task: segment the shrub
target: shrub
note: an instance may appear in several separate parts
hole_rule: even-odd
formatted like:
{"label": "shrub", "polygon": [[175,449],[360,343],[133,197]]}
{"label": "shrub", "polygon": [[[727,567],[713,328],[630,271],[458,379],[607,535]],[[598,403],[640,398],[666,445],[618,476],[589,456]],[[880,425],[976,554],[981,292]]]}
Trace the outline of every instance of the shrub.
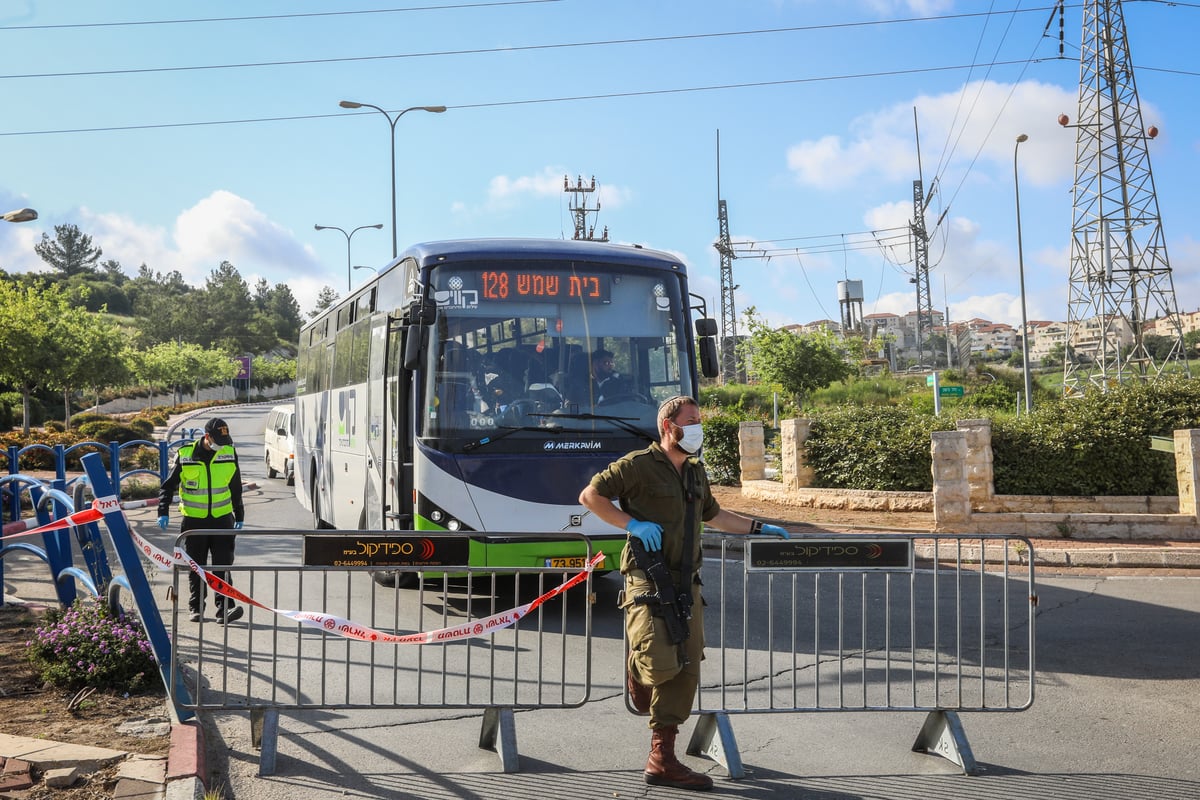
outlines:
{"label": "shrub", "polygon": [[92,412],[81,412],[74,415],[70,418],[72,428],[78,428],[88,423],[101,421],[106,422],[112,422],[113,418],[104,414]]}
{"label": "shrub", "polygon": [[60,433],[65,432],[66,426],[61,422],[57,420],[47,420],[43,427],[47,431],[52,431]]}
{"label": "shrub", "polygon": [[718,485],[737,485],[740,480],[740,451],[738,433],[741,422],[759,418],[755,415],[738,408],[723,408],[717,407],[703,409],[704,446],[703,451],[704,462],[711,481]]}
{"label": "shrub", "polygon": [[845,488],[887,491],[929,491],[932,487],[932,462],[930,440],[932,431],[954,429],[956,422],[948,415],[938,417],[918,409],[898,407],[865,407],[844,406],[832,409],[823,409],[814,415],[807,450],[809,462],[814,471],[814,487]]}
{"label": "shrub", "polygon": [[161,686],[151,647],[140,624],[130,615],[117,615],[102,603],[77,601],[69,610],[51,609],[27,645],[29,657],[44,681],[62,689],[75,690],[87,687],[134,693],[151,691]]}
{"label": "shrub", "polygon": [[81,425],[78,430],[79,434],[86,439],[107,443],[115,441],[121,443],[139,440],[144,438],[137,430],[130,426],[121,424],[110,420],[99,420]]}

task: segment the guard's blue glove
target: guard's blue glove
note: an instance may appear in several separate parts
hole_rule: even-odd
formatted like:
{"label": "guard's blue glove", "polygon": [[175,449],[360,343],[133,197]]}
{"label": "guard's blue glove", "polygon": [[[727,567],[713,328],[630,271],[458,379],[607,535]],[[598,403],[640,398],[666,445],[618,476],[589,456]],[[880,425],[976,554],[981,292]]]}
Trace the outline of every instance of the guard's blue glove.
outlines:
{"label": "guard's blue glove", "polygon": [[169,519],[167,515],[162,515],[157,518],[157,523],[160,528],[165,531],[168,527]]}
{"label": "guard's blue glove", "polygon": [[626,529],[630,536],[638,538],[642,543],[647,551],[652,552],[657,551],[661,548],[662,528],[658,523],[633,519],[627,524]]}
{"label": "guard's blue glove", "polygon": [[235,521],[234,525],[234,529],[237,530],[241,530],[243,527],[243,521]]}
{"label": "guard's blue glove", "polygon": [[764,523],[761,528],[761,533],[765,535],[772,535],[784,539],[790,539],[790,535],[787,530],[780,526],[772,524]]}

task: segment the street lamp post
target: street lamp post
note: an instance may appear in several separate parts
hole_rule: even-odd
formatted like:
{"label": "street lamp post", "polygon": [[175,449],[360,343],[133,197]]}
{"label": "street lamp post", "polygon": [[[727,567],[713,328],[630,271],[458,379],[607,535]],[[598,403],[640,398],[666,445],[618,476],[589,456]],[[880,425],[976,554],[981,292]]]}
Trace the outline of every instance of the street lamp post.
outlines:
{"label": "street lamp post", "polygon": [[38,214],[36,210],[29,208],[22,208],[0,214],[0,218],[8,222],[16,223],[32,221],[38,219]]}
{"label": "street lamp post", "polygon": [[1029,332],[1027,317],[1026,295],[1023,262],[1023,254],[1017,159],[1020,144],[1028,140],[1028,136],[1023,133],[1017,136],[1014,148],[1014,184],[1016,207],[1016,217],[1019,273],[1022,326],[1022,343],[1023,371],[1025,398],[1025,410],[1027,415],[1032,411],[1031,377],[1028,342]]}
{"label": "street lamp post", "polygon": [[347,290],[350,291],[351,287],[351,257],[350,242],[354,234],[360,230],[371,228],[376,229],[381,229],[384,225],[378,224],[360,226],[347,233],[343,228],[335,226],[325,226],[318,224],[313,225],[316,230],[336,230],[342,233],[346,237],[347,259]]}
{"label": "street lamp post", "polygon": [[410,111],[420,110],[432,113],[442,113],[446,111],[446,106],[420,106],[407,108],[393,115],[377,105],[346,100],[339,101],[339,107],[349,109],[370,108],[380,112],[388,119],[391,132],[391,199],[393,259],[398,256],[397,235],[396,164],[395,130],[398,119]]}

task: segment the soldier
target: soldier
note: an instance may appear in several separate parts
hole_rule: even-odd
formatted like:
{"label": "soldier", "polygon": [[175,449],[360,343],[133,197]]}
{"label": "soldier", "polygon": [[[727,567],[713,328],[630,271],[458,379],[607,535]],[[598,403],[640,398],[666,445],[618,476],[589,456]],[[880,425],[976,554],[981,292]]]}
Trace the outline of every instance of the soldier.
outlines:
{"label": "soldier", "polygon": [[[578,501],[606,523],[626,529],[630,539],[622,553],[621,568],[625,581],[621,599],[630,651],[627,666],[627,686],[634,708],[650,715],[651,749],[644,773],[645,783],[694,790],[712,789],[710,777],[692,771],[677,760],[674,749],[678,726],[688,719],[698,685],[703,648],[703,605],[700,597],[701,533],[704,521],[729,533],[774,535],[789,538],[784,528],[721,509],[711,492],[703,464],[696,455],[704,439],[699,408],[691,397],[678,396],[663,402],[657,417],[659,440],[643,450],[628,453],[595,476],[581,494]],[[690,610],[683,647],[672,641],[662,617],[643,599],[661,593],[630,553],[632,540],[637,539],[651,556],[659,554],[677,584],[676,594]]]}

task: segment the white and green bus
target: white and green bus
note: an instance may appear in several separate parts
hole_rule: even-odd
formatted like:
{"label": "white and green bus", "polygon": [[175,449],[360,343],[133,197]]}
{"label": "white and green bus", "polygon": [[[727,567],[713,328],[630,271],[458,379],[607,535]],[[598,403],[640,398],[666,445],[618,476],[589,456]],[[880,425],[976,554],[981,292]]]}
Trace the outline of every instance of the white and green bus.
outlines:
{"label": "white and green bus", "polygon": [[[584,552],[581,540],[521,540],[488,533],[573,531],[595,537],[608,557],[605,569],[615,568],[619,532],[588,514],[576,498],[594,474],[620,455],[646,446],[654,437],[658,404],[673,395],[697,395],[697,360],[704,375],[716,375],[715,321],[705,315],[703,302],[689,293],[685,265],[677,256],[633,246],[562,240],[480,239],[417,244],[301,331],[297,367],[295,489],[318,529],[457,532],[468,538],[471,567],[582,567]],[[614,374],[601,384],[591,374],[591,359],[596,353],[609,359]]]}

